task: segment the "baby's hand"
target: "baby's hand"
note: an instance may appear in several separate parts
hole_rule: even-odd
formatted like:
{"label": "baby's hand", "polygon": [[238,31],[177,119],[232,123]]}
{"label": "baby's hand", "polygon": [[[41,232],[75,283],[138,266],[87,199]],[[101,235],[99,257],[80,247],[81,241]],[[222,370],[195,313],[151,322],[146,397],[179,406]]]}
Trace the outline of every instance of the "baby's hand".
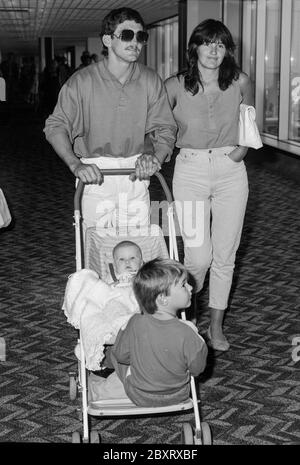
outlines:
{"label": "baby's hand", "polygon": [[130,283],[133,279],[136,274],[135,272],[129,272],[121,274],[118,278],[119,283]]}

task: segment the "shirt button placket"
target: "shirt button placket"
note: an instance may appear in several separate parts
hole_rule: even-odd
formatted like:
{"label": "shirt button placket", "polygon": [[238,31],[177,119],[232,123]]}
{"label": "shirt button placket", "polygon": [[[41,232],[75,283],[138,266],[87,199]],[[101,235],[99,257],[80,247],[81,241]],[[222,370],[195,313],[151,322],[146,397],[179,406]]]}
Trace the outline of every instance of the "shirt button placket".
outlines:
{"label": "shirt button placket", "polygon": [[214,108],[212,96],[208,95],[207,97],[208,101],[208,114],[209,124],[210,128],[215,128],[214,112]]}

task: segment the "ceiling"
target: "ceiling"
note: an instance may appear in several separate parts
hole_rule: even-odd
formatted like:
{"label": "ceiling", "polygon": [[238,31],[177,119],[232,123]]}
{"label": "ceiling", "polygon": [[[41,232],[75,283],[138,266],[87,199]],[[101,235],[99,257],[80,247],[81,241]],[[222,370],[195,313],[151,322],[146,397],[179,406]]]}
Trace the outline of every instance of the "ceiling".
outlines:
{"label": "ceiling", "polygon": [[53,37],[55,51],[63,50],[69,46],[83,41],[88,37],[98,37],[102,19],[111,9],[127,6],[138,10],[147,25],[159,20],[173,16],[177,14],[178,0],[128,0],[127,2],[116,0],[0,0],[0,49],[2,56],[9,52],[13,52],[19,55],[29,55],[38,54],[38,37]]}

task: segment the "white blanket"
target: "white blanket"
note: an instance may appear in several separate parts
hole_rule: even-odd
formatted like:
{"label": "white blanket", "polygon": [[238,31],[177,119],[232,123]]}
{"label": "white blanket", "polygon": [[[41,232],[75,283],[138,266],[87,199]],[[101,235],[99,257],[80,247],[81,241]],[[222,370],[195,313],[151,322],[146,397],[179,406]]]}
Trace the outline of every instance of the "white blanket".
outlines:
{"label": "white blanket", "polygon": [[84,349],[86,361],[86,367],[90,370],[99,370],[101,361],[103,358],[103,345],[108,343],[112,345],[120,328],[124,328],[131,316],[135,313],[139,312],[139,307],[134,296],[131,284],[111,286],[101,280],[96,272],[88,269],[83,269],[71,275],[68,280],[65,293],[62,310],[63,309],[69,323],[79,330]]}

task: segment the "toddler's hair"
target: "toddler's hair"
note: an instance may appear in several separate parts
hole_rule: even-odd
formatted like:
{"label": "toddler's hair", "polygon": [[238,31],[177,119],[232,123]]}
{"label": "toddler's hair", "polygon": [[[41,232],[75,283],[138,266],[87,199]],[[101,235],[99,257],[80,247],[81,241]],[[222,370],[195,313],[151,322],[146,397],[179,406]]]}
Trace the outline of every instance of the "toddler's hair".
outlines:
{"label": "toddler's hair", "polygon": [[180,262],[170,259],[156,258],[144,264],[137,273],[133,281],[133,290],[139,305],[142,312],[153,314],[157,311],[156,299],[160,294],[169,295],[170,287],[174,284],[175,286],[183,276],[188,276],[186,269]]}

